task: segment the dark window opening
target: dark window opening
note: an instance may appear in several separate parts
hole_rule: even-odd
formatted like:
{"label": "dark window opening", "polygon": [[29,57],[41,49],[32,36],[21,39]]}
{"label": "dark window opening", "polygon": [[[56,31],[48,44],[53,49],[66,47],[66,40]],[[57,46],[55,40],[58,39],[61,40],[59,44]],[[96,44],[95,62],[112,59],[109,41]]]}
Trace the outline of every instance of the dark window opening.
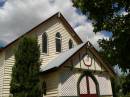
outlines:
{"label": "dark window opening", "polygon": [[47,53],[47,46],[48,42],[47,44],[48,41],[46,33],[45,32],[42,36],[42,51],[43,53]]}
{"label": "dark window opening", "polygon": [[69,43],[69,49],[73,48],[74,47],[73,42],[70,38]]}
{"label": "dark window opening", "polygon": [[56,52],[61,52],[61,34],[58,32],[56,35]]}

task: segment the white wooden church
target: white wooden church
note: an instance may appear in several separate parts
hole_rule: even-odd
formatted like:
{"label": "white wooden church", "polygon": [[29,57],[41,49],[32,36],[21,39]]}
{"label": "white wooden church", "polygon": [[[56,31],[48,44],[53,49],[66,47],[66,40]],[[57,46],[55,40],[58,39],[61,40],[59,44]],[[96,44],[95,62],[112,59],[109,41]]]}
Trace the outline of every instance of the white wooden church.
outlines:
{"label": "white wooden church", "polygon": [[116,75],[112,68],[107,62],[102,59],[96,50],[90,42],[83,43],[82,41],[76,33],[63,16],[60,12],[58,12],[43,22],[21,36],[11,43],[9,44],[5,47],[0,49],[0,97],[9,97],[10,93],[10,83],[11,79],[12,67],[13,66],[15,61],[14,56],[14,50],[18,44],[20,39],[24,36],[37,36],[38,38],[38,43],[40,46],[40,53],[41,51],[40,59],[42,63],[41,67],[40,68],[40,76],[41,86],[43,89],[43,97],[97,97],[113,97],[111,82],[110,78],[114,78],[117,76]]}

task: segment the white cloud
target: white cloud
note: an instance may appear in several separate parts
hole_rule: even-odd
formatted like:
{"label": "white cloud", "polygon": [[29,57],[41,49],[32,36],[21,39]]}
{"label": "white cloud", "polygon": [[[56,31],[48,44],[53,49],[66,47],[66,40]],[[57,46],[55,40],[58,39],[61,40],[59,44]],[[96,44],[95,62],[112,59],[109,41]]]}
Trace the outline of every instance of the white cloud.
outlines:
{"label": "white cloud", "polygon": [[77,27],[75,27],[75,30],[80,37],[84,42],[88,41],[92,41],[91,42],[98,50],[99,48],[99,46],[97,42],[100,38],[101,39],[105,38],[106,39],[110,37],[103,35],[105,34],[99,33],[95,33],[93,32],[93,28],[92,23],[88,22],[87,22],[83,24],[82,24]]}
{"label": "white cloud", "polygon": [[71,0],[65,0],[63,4],[63,0],[7,0],[5,4],[0,10],[0,39],[1,41],[5,41],[6,43],[7,44],[12,41],[20,35],[29,30],[41,22],[55,13],[59,11],[64,15],[75,30],[78,34],[78,35],[82,35],[80,36],[85,42],[87,39],[90,40],[95,46],[97,39],[105,37],[101,34],[96,34],[96,36],[93,32],[93,28],[91,24],[91,23],[86,21],[86,16],[82,15],[77,13],[76,8],[73,7],[72,4]]}

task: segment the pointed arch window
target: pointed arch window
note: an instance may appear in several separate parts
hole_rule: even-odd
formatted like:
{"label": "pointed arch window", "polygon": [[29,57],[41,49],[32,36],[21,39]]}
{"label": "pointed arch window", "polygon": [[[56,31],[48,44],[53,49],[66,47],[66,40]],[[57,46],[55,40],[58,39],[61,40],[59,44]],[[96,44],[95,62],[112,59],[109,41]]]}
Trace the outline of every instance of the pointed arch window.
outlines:
{"label": "pointed arch window", "polygon": [[43,53],[47,53],[48,45],[48,38],[46,33],[43,33],[42,38],[42,51]]}
{"label": "pointed arch window", "polygon": [[58,31],[56,34],[56,52],[61,52],[61,35]]}
{"label": "pointed arch window", "polygon": [[69,49],[73,48],[74,47],[73,42],[70,38],[68,45],[69,43]]}

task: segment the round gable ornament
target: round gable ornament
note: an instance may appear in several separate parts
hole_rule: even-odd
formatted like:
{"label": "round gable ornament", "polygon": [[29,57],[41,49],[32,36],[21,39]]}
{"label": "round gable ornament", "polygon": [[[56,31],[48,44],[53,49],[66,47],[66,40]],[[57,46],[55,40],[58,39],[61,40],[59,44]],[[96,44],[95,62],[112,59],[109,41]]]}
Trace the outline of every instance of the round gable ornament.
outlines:
{"label": "round gable ornament", "polygon": [[88,55],[84,55],[83,60],[83,61],[85,65],[85,66],[90,67],[92,64],[92,58],[87,54]]}

